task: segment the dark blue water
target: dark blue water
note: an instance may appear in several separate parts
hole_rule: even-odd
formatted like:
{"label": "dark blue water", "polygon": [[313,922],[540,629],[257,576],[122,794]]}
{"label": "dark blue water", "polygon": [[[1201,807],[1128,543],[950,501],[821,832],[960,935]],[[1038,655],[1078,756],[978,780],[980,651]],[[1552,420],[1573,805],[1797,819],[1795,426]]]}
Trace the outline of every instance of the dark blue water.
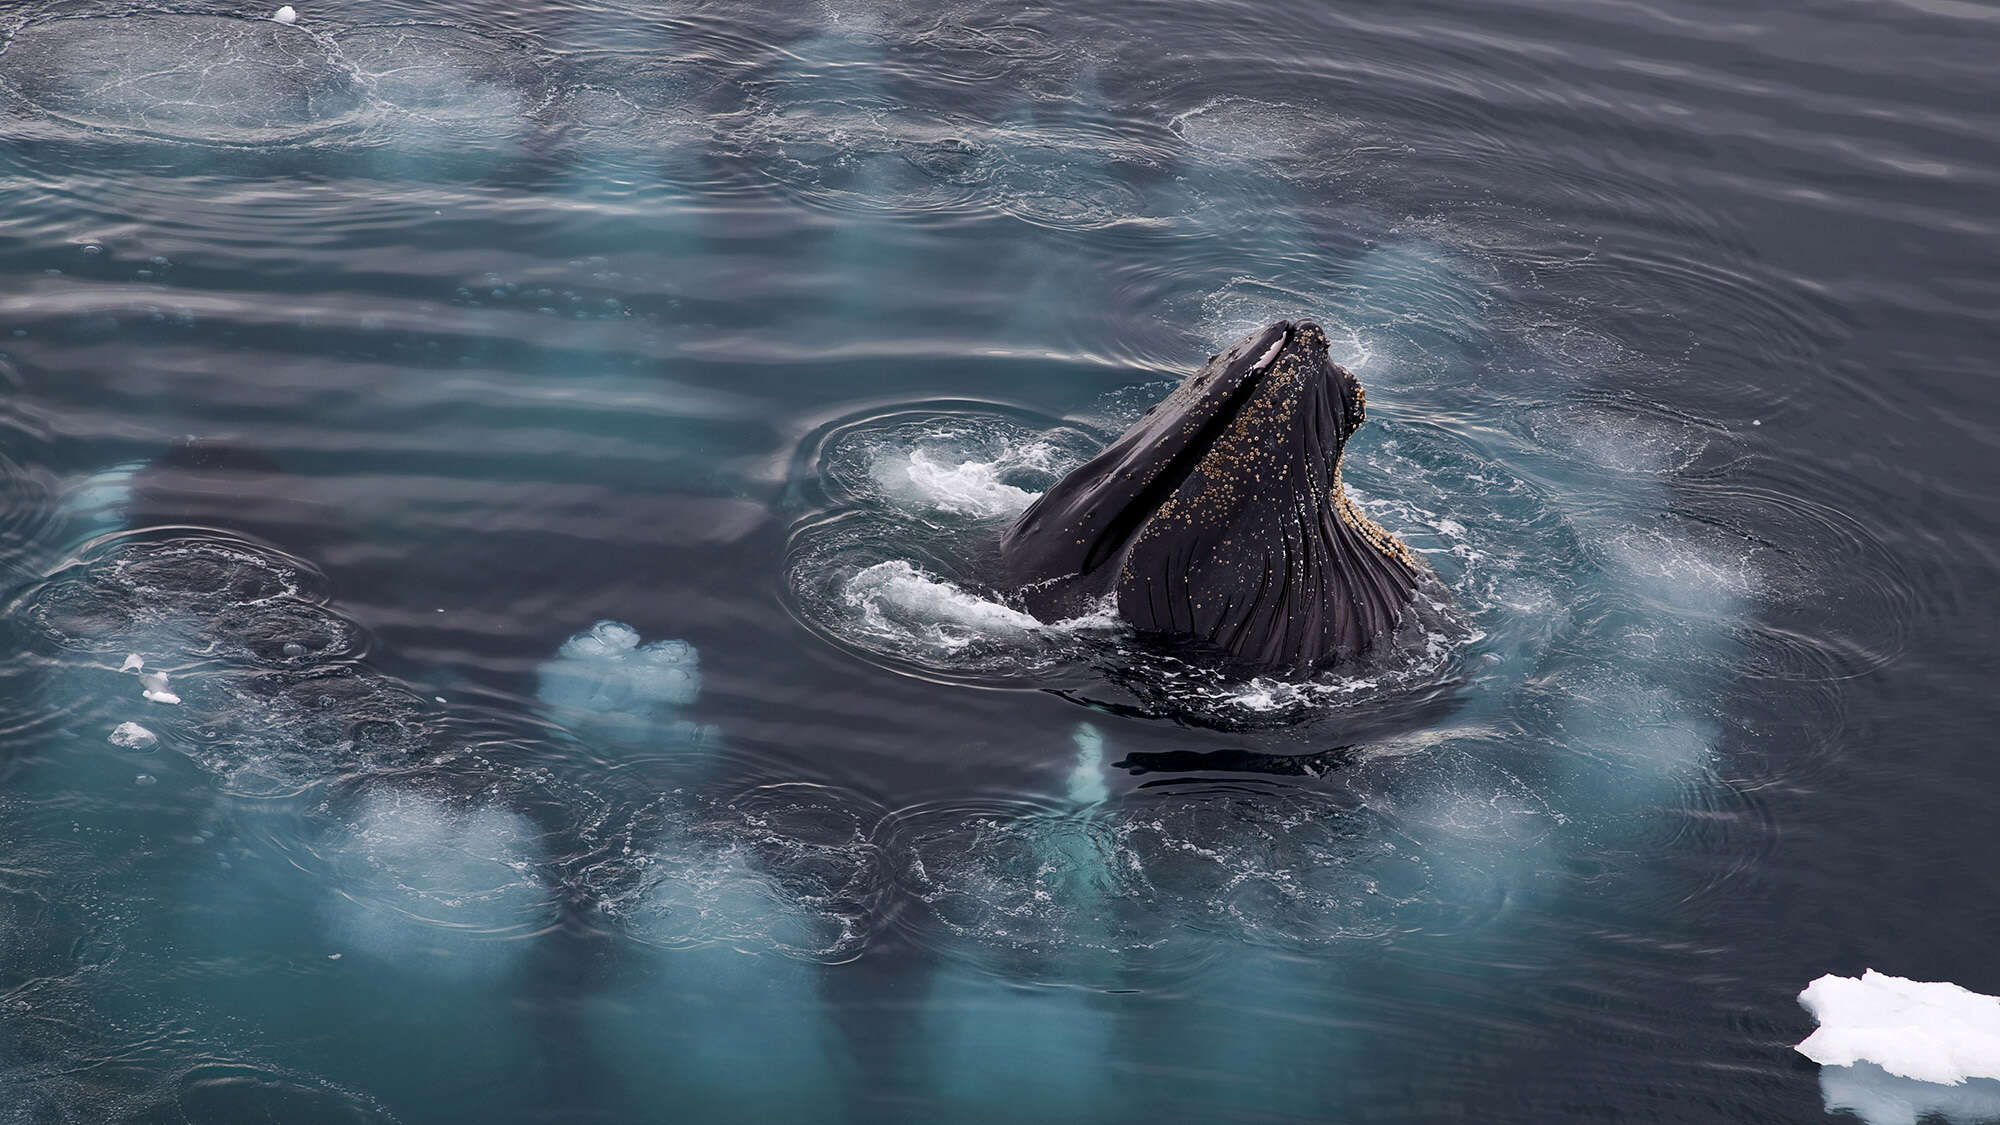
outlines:
{"label": "dark blue water", "polygon": [[[348,3],[306,3],[293,27],[256,8],[20,3],[0,22],[0,1121],[1725,1121],[1898,1120],[1893,1079],[1817,1069],[1790,1049],[1811,1028],[1794,995],[1820,973],[1877,970],[2000,994],[1991,816],[2000,529],[1992,359],[2000,331],[2000,9],[1974,2],[1238,4]],[[975,559],[1009,518],[1211,353],[1261,321],[1314,316],[1370,392],[1345,475],[1366,510],[1425,556],[1447,590],[1388,656],[1302,681],[1245,680],[1145,651],[1107,618],[1039,623],[979,580]],[[2000,1119],[2000,1097],[1974,1088],[1947,1108],[1952,1121]]]}

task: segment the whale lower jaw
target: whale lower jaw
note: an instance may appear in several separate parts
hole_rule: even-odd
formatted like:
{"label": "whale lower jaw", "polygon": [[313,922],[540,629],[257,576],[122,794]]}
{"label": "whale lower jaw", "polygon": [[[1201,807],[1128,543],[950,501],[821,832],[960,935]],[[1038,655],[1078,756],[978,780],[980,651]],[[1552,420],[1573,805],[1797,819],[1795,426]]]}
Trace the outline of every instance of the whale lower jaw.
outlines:
{"label": "whale lower jaw", "polygon": [[1268,512],[1268,519],[1241,521],[1227,531],[1205,534],[1178,521],[1171,510],[1142,533],[1121,569],[1115,593],[1120,616],[1140,632],[1207,650],[1226,662],[1259,671],[1295,672],[1362,655],[1395,633],[1420,583],[1421,565],[1406,547],[1354,507],[1336,476],[1326,503],[1310,510],[1297,505]]}

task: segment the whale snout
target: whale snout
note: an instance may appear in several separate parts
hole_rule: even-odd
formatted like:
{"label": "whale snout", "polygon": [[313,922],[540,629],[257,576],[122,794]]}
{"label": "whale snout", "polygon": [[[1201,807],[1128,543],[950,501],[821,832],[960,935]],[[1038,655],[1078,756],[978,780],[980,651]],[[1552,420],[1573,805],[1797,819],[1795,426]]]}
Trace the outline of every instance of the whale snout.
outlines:
{"label": "whale snout", "polygon": [[1355,374],[1330,360],[1328,335],[1315,321],[1280,319],[1215,355],[1107,449],[1045,493],[1002,537],[999,553],[1008,579],[1038,615],[1072,613],[1106,593],[1115,594],[1120,615],[1142,632],[1206,645],[1237,661],[1263,669],[1293,669],[1360,652],[1390,633],[1417,585],[1415,557],[1347,500],[1338,471],[1346,443],[1364,419],[1363,392]]}

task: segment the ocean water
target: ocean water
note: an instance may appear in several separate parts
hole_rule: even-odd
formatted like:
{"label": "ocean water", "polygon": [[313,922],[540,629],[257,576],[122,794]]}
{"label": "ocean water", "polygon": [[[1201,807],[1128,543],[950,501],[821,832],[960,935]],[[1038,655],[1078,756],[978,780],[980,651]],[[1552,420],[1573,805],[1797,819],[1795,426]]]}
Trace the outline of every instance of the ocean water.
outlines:
{"label": "ocean water", "polygon": [[[1870,1067],[1819,1069],[1790,1049],[1813,1028],[1795,995],[1816,976],[1867,969],[1998,993],[1993,741],[2000,544],[1995,368],[2000,312],[2000,8],[1962,0],[1084,4],[314,0],[287,26],[259,6],[22,0],[0,23],[0,1122],[1641,1121],[2000,1120],[1992,1084],[1923,1089]],[[1263,321],[1312,316],[1370,391],[1345,474],[1363,507],[1425,557],[1442,586],[1382,657],[1301,680],[1238,678],[1145,650],[1107,613],[1043,623],[980,578],[997,530],[1209,354]]]}

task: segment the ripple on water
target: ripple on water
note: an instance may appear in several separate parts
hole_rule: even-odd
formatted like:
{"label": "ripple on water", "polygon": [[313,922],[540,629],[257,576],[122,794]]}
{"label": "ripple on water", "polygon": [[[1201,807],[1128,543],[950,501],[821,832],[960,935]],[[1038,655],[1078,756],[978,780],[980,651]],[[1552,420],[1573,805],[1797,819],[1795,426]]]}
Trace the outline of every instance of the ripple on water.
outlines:
{"label": "ripple on water", "polygon": [[902,920],[919,942],[977,958],[1000,953],[1050,958],[1074,972],[1094,955],[1114,955],[1121,970],[1159,969],[1199,962],[1218,949],[1245,943],[1299,949],[1476,925],[1496,908],[1501,889],[1473,851],[1432,845],[1349,794],[1304,786],[1235,784],[1136,794],[1080,810],[1024,802],[942,803],[898,811],[888,830],[900,887],[925,909]]}
{"label": "ripple on water", "polygon": [[879,815],[864,798],[804,782],[761,787],[723,801],[677,791],[644,806],[613,836],[615,851],[580,875],[604,913],[626,935],[643,944],[678,949],[723,944],[752,950],[769,949],[808,961],[839,962],[859,954],[877,926],[886,881],[879,847],[871,835]]}
{"label": "ripple on water", "polygon": [[40,20],[20,28],[4,49],[5,77],[29,104],[58,120],[93,131],[203,144],[263,146],[378,134],[419,142],[444,130],[460,141],[512,137],[532,124],[534,115],[551,99],[550,85],[538,60],[525,48],[445,24],[354,27],[286,25],[269,19],[144,11]]}
{"label": "ripple on water", "polygon": [[416,959],[452,971],[490,969],[496,960],[519,955],[524,947],[517,941],[554,922],[558,908],[540,831],[526,816],[492,794],[442,791],[393,780],[370,785],[325,809],[328,822],[315,848],[325,884],[325,931],[332,947],[390,961]]}
{"label": "ripple on water", "polygon": [[[1308,677],[1244,679],[1137,645],[1109,607],[1062,622],[1039,622],[984,576],[1003,528],[1048,487],[1097,451],[1104,438],[1077,428],[973,411],[926,410],[870,417],[838,427],[818,447],[814,475],[828,507],[795,528],[788,576],[795,609],[807,624],[842,647],[889,667],[929,677],[1000,686],[1041,686],[1220,727],[1281,724],[1434,689],[1445,682],[1467,646],[1482,635],[1487,576],[1472,544],[1497,552],[1544,528],[1520,526],[1519,501],[1533,498],[1518,480],[1468,456],[1467,448],[1421,430],[1397,431],[1403,448],[1421,448],[1421,456],[1380,454],[1355,459],[1349,473],[1358,501],[1436,560],[1448,586],[1428,589],[1383,655]],[[1471,490],[1514,502],[1480,527],[1432,514],[1426,500],[1446,511],[1449,489],[1470,484]],[[1397,480],[1404,497],[1393,503],[1375,503],[1364,489],[1377,476]],[[1412,472],[1431,479],[1413,490],[1399,483]]]}
{"label": "ripple on water", "polygon": [[323,576],[310,565],[274,549],[224,535],[171,535],[136,533],[107,537],[24,595],[15,607],[20,619],[32,622],[44,642],[59,652],[107,657],[136,653],[155,666],[219,660],[270,668],[315,667],[357,658],[367,645],[363,631],[327,606]]}
{"label": "ripple on water", "polygon": [[304,140],[356,119],[367,106],[369,96],[351,69],[343,64],[322,39],[302,28],[262,19],[154,12],[118,16],[48,20],[23,26],[5,47],[6,76],[35,107],[80,127],[192,141],[251,144]]}
{"label": "ripple on water", "polygon": [[420,122],[449,129],[454,134],[510,136],[523,128],[552,95],[541,65],[526,49],[477,33],[445,25],[413,24],[359,29],[337,35],[335,46],[359,83],[381,104]]}

